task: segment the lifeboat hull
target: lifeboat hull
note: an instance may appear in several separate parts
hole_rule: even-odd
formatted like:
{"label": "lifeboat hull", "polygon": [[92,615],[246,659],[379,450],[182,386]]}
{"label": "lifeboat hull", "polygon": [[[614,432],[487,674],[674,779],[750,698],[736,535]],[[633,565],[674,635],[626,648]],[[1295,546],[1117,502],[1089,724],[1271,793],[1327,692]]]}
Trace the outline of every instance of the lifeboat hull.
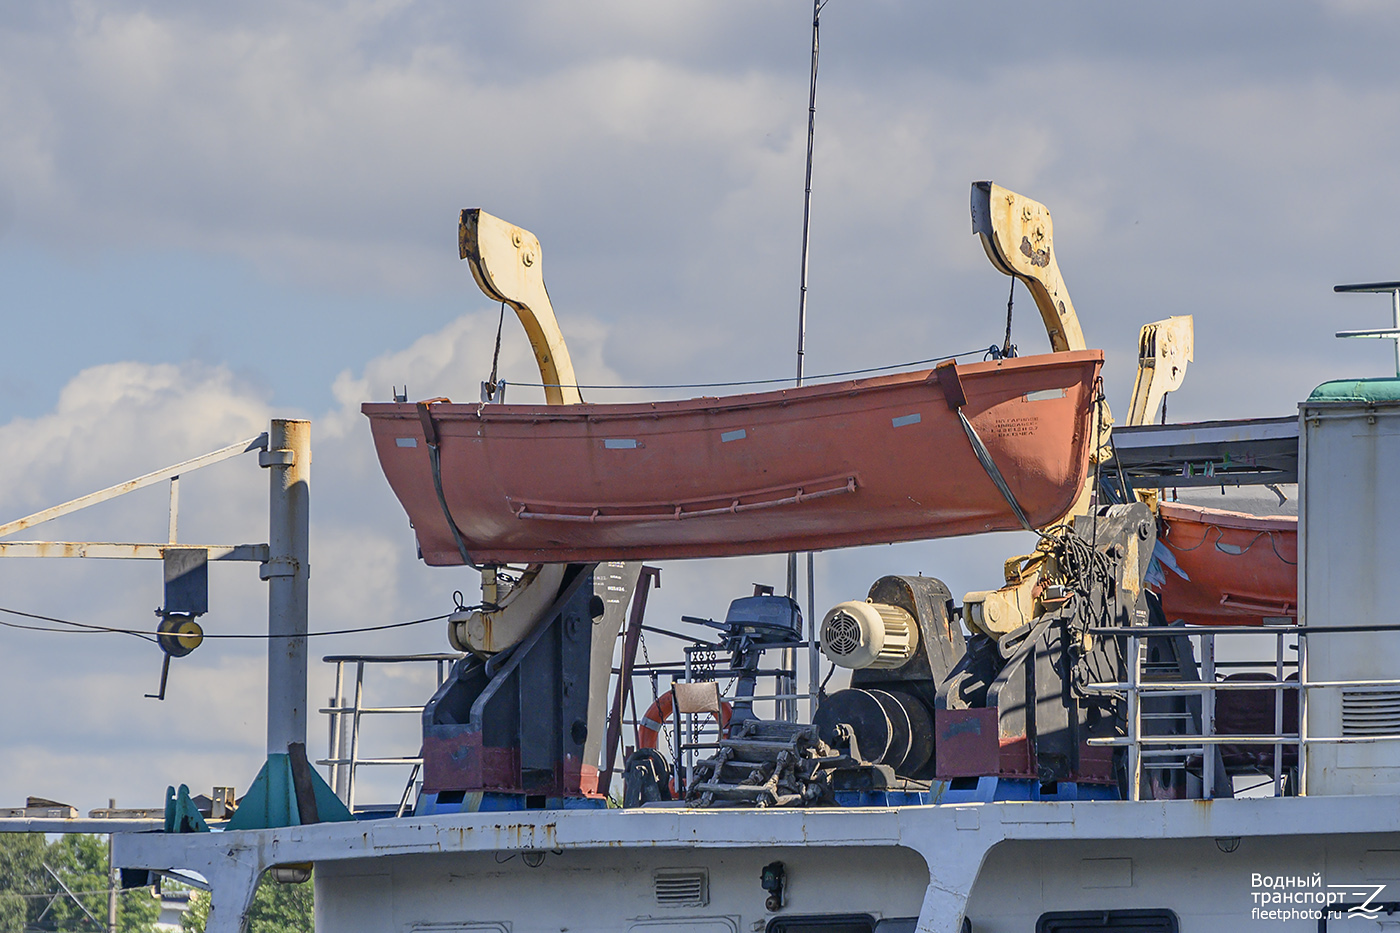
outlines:
{"label": "lifeboat hull", "polygon": [[1254,516],[1231,511],[1189,506],[1178,503],[1162,503],[1159,513],[1167,533],[1158,540],[1169,550],[1180,572],[1164,567],[1165,578],[1159,589],[1165,618],[1203,625],[1262,625],[1271,619],[1297,619],[1297,518],[1290,516]]}
{"label": "lifeboat hull", "polygon": [[[836,548],[1020,528],[1019,520],[978,461],[934,370],[745,395],[649,403],[568,405],[430,404],[431,425],[413,403],[363,404],[384,473],[415,528],[422,557],[431,566],[464,563],[435,487],[428,447],[429,429],[439,437],[442,495],[473,563],[696,558]],[[1049,524],[1070,509],[1083,483],[1091,447],[1093,388],[1103,358],[1099,351],[1078,351],[957,366],[964,414],[978,432],[1016,499],[1033,524]]]}

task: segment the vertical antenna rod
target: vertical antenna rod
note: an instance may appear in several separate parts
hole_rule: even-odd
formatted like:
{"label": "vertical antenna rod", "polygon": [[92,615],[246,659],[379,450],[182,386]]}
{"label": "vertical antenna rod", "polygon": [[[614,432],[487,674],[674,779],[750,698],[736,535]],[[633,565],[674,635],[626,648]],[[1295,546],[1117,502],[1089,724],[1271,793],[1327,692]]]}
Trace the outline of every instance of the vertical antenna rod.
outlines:
{"label": "vertical antenna rod", "polygon": [[[819,55],[819,26],[821,10],[827,0],[813,0],[812,45],[802,238],[801,243],[801,271],[797,351],[796,386],[802,386],[804,378],[805,346],[809,260],[810,216],[814,146],[815,108]],[[815,711],[816,655],[816,621],[812,618],[808,620],[809,634],[809,694]],[[798,560],[797,552],[788,554],[787,581],[787,596],[797,599]],[[781,718],[796,721],[796,699],[781,702],[780,707],[786,706],[787,714]],[[796,671],[796,654],[789,648],[785,652],[785,666]],[[796,693],[796,679],[794,675],[780,692],[791,695]],[[808,558],[809,598],[812,587],[811,575],[813,563],[810,552]],[[809,604],[808,615],[812,615],[813,609]]]}
{"label": "vertical antenna rod", "polygon": [[814,0],[813,10],[811,68],[805,178],[804,206],[801,254],[801,275],[797,353],[797,387],[803,385],[809,260],[810,214],[814,145],[815,109],[819,53],[819,21],[821,9],[826,0]]}

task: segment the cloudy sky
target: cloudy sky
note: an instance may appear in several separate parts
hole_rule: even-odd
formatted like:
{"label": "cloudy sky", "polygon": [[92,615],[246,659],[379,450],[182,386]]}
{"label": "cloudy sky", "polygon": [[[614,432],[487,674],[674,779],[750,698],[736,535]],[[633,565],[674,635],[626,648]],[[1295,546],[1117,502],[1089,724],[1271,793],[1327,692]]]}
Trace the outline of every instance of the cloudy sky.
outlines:
{"label": "cloudy sky", "polygon": [[[811,6],[805,2],[435,2],[286,0],[220,4],[115,1],[0,5],[0,302],[7,354],[0,376],[0,520],[11,518],[260,432],[274,415],[314,419],[312,630],[379,624],[444,612],[472,574],[418,566],[408,525],[379,473],[358,406],[406,383],[413,397],[473,398],[488,372],[497,316],[455,254],[458,210],[478,205],[539,235],[551,295],[583,382],[630,384],[780,377],[793,371]],[[931,357],[1000,341],[1007,285],[969,233],[968,183],[989,178],[1044,202],[1053,210],[1059,261],[1091,345],[1105,348],[1110,400],[1125,409],[1139,325],[1171,314],[1196,316],[1196,364],[1169,406],[1172,419],[1285,415],[1324,378],[1388,373],[1389,345],[1332,340],[1334,330],[1385,322],[1384,298],[1333,296],[1333,283],[1400,277],[1397,260],[1400,7],[1374,0],[1145,4],[832,0],[824,14],[814,190],[808,372],[819,373]],[[263,755],[264,651],[258,642],[211,642],[174,665],[166,703],[142,698],[156,687],[160,653],[133,637],[0,632],[0,807],[40,794],[80,806],[159,804],[166,783],[248,785]],[[102,624],[148,627],[161,600],[159,567],[139,562],[0,562],[0,606]],[[818,606],[857,596],[881,573],[920,571],[945,578],[955,593],[996,585],[1001,559],[1026,547],[1020,535],[820,554]],[[185,479],[181,537],[203,544],[264,540],[267,476],[244,458]],[[721,613],[752,581],[782,583],[782,558],[668,564],[651,621]],[[43,527],[46,539],[161,540],[167,521],[160,487]],[[265,589],[250,564],[214,568],[208,631],[254,633],[265,627]],[[381,635],[316,640],[312,653],[445,650],[438,624]],[[507,319],[501,362],[506,379],[536,379],[520,326]],[[400,673],[377,679],[376,701],[421,700],[427,682]],[[1020,301],[1015,339],[1026,353],[1048,346],[1029,301]],[[369,753],[412,752],[416,727],[408,719],[379,735]],[[397,774],[361,795],[396,797]],[[330,689],[318,660],[312,703]]]}

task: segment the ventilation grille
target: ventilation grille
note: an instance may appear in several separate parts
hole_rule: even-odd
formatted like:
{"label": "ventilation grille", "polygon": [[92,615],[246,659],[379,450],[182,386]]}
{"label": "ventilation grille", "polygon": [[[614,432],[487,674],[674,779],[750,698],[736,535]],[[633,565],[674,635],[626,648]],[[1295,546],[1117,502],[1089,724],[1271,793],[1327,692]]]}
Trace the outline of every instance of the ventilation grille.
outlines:
{"label": "ventilation grille", "polygon": [[830,654],[846,656],[854,652],[861,644],[860,624],[849,614],[842,612],[833,616],[827,624],[822,641]]}
{"label": "ventilation grille", "polygon": [[708,876],[708,869],[667,869],[655,871],[654,876],[655,897],[658,905],[669,907],[696,907],[707,906],[709,901]]}
{"label": "ventilation grille", "polygon": [[1342,694],[1342,735],[1347,736],[1374,736],[1400,734],[1400,691],[1354,691],[1344,690]]}

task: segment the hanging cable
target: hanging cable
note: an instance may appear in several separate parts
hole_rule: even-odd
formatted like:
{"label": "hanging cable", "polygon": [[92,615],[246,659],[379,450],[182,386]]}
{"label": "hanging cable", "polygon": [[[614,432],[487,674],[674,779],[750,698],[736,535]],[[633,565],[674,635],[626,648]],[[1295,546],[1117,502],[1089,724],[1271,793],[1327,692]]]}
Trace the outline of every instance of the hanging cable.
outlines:
{"label": "hanging cable", "polygon": [[125,634],[134,636],[153,643],[157,643],[156,633],[108,627],[87,623],[79,623],[53,617],[1,608],[0,613],[5,613],[35,620],[70,626],[66,629],[57,629],[44,626],[37,626],[0,620],[0,626],[18,629],[66,634]]}
{"label": "hanging cable", "polygon": [[1001,357],[1006,358],[1013,358],[1017,356],[1017,347],[1011,343],[1013,317],[1014,295],[1016,280],[1012,275],[1010,291],[1007,304],[1007,315],[1004,341],[1001,350]]}
{"label": "hanging cable", "polygon": [[[1095,448],[1093,452],[1094,462],[1094,479],[1091,506],[1093,510],[1093,523],[1090,543],[1097,548],[1097,531],[1102,459],[1102,449],[1099,445],[1099,439],[1103,426],[1103,407],[1106,399],[1102,384],[1102,376],[1095,379],[1095,411],[1093,441]],[[1126,488],[1124,494],[1126,498]]]}
{"label": "hanging cable", "polygon": [[[532,388],[572,388],[598,390],[654,390],[738,387],[792,382],[792,377],[706,383],[680,384],[552,384],[520,382],[510,384]],[[987,349],[979,348],[972,350],[889,365],[807,376],[804,381],[827,379],[865,374],[885,372],[986,353]],[[991,346],[999,352],[999,348]]]}
{"label": "hanging cable", "polygon": [[494,399],[497,391],[498,384],[498,368],[502,339],[503,325],[506,302],[502,300],[500,311],[491,372],[487,389],[488,397]]}
{"label": "hanging cable", "polygon": [[[77,622],[8,608],[0,607],[0,613],[67,626],[71,628],[56,628],[18,623],[0,619],[0,626],[26,630],[67,634],[124,634],[142,638],[152,642],[156,641],[157,632]],[[329,636],[354,634],[395,629],[448,619],[448,613],[435,616],[401,622],[372,626],[296,634],[244,633],[204,634],[203,639],[222,639],[239,640]],[[483,606],[467,607],[467,609],[488,608]]]}

